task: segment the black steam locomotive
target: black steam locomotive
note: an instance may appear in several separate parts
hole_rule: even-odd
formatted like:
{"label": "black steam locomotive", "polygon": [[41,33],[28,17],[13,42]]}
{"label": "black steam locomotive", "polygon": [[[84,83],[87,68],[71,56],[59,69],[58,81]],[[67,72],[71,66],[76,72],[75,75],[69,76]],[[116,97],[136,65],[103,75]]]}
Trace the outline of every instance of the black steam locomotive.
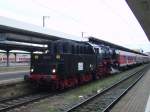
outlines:
{"label": "black steam locomotive", "polygon": [[[100,78],[110,74],[112,70],[112,68],[118,69],[124,66],[121,66],[122,64],[125,66],[129,65],[135,65],[136,63],[135,55],[141,56],[145,56],[141,54],[131,53],[133,54],[129,56],[130,58],[131,59],[127,62],[131,62],[124,65],[122,55],[119,54],[119,50],[110,47],[102,44],[96,44],[89,41],[88,42],[76,41],[69,40],[65,39],[61,39],[50,43],[48,46],[48,48],[44,53],[40,54],[35,54],[33,53],[31,57],[31,70],[30,74],[28,78],[31,82],[37,84],[41,86],[49,86],[53,89],[62,89],[70,87],[73,87],[96,79],[100,79]],[[143,63],[143,61],[142,61],[138,63]]]}

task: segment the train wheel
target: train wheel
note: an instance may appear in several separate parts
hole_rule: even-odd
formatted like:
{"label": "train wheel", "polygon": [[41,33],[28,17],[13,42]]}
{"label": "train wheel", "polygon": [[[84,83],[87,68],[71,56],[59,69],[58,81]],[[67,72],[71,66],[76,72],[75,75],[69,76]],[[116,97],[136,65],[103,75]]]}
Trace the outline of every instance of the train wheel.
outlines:
{"label": "train wheel", "polygon": [[54,83],[51,87],[51,88],[53,91],[56,90],[56,85]]}
{"label": "train wheel", "polygon": [[65,84],[63,80],[59,82],[59,88],[60,90],[64,90],[65,88]]}
{"label": "train wheel", "polygon": [[72,87],[76,87],[78,85],[78,81],[77,78],[74,78],[72,79],[73,85]]}
{"label": "train wheel", "polygon": [[53,91],[58,90],[59,86],[59,82],[58,81],[54,81],[53,83],[52,81],[51,88]]}
{"label": "train wheel", "polygon": [[78,84],[78,79],[76,78],[74,78],[75,84],[76,87]]}

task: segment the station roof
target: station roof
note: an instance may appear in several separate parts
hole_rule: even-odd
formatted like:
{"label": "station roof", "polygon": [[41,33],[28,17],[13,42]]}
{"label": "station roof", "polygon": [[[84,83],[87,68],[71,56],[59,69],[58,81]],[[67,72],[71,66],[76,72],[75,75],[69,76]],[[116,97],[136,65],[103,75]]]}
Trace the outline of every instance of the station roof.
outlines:
{"label": "station roof", "polygon": [[10,41],[0,41],[0,49],[3,50],[7,50],[5,51],[9,50],[7,51],[14,50],[22,50],[30,52],[38,51],[42,51],[46,50],[46,47],[37,46],[29,45],[25,45],[23,44]]}
{"label": "station roof", "polygon": [[53,30],[52,30],[45,28],[34,25],[33,25],[18,21],[4,17],[0,16],[0,37],[1,37],[0,39],[4,40],[15,41],[26,42],[33,43],[44,44],[49,42],[50,41],[58,40],[59,39],[64,38],[74,40],[81,40],[81,37],[73,36],[75,35],[65,34],[65,33]]}
{"label": "station roof", "polygon": [[92,37],[89,37],[89,42],[91,42],[97,44],[102,44],[110,47],[113,48],[120,50],[121,50],[134,53],[139,54],[145,55],[146,57],[146,54],[135,51],[121,46],[115,44],[102,40]]}
{"label": "station roof", "polygon": [[150,0],[126,0],[127,3],[134,14],[142,27],[146,34],[150,42]]}

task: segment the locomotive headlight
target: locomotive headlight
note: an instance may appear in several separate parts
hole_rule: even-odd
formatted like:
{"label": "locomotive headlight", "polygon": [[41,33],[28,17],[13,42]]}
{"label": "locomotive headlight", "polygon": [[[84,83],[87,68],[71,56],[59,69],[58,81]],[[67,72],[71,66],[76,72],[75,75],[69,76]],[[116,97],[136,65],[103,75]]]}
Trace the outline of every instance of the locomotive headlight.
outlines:
{"label": "locomotive headlight", "polygon": [[56,73],[56,69],[52,69],[52,73]]}
{"label": "locomotive headlight", "polygon": [[33,68],[29,71],[33,72],[35,70]]}
{"label": "locomotive headlight", "polygon": [[56,59],[60,59],[60,55],[57,54],[56,57]]}

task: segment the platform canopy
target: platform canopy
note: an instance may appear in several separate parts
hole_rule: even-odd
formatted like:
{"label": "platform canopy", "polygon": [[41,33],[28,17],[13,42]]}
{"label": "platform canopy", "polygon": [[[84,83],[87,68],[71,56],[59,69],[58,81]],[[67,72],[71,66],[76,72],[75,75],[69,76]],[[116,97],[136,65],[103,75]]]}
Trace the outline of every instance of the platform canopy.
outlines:
{"label": "platform canopy", "polygon": [[73,39],[81,40],[81,37],[74,36],[69,34],[65,34],[65,33],[53,30],[52,30],[38,26],[30,24],[29,24],[15,20],[0,16],[0,41],[6,40],[11,41],[15,41],[24,42],[40,44],[45,44],[49,42],[50,41],[58,40],[59,39],[63,38],[70,39],[75,40]]}
{"label": "platform canopy", "polygon": [[111,47],[112,48],[119,50],[121,50],[134,53],[143,55],[148,56],[146,54],[135,51],[122,46],[117,45],[103,40],[95,38],[96,37],[87,37],[89,38],[89,42],[97,44],[99,44]]}
{"label": "platform canopy", "polygon": [[134,14],[142,27],[146,34],[150,42],[150,0],[126,0],[127,3]]}
{"label": "platform canopy", "polygon": [[16,50],[21,50],[29,52],[39,51],[44,52],[47,48],[47,47],[43,45],[44,46],[40,45],[35,46],[34,44],[30,45],[20,44],[22,43],[17,43],[13,41],[0,41],[0,49],[3,50],[7,51]]}

